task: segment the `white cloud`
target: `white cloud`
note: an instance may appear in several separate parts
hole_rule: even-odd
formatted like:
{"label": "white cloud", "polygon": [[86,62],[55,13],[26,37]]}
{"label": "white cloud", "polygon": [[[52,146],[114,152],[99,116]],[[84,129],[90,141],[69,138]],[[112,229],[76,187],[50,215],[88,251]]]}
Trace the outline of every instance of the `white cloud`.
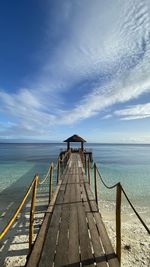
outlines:
{"label": "white cloud", "polygon": [[121,117],[122,120],[126,120],[141,119],[150,117],[150,103],[148,103],[144,104],[134,105],[124,109],[120,110],[114,112],[114,114],[120,117]]}
{"label": "white cloud", "polygon": [[17,134],[24,129],[24,133],[28,132],[32,134],[32,131],[37,132],[37,135],[41,133],[43,134],[43,130],[45,130],[49,129],[50,125],[54,124],[55,120],[55,116],[49,113],[46,113],[42,104],[40,101],[40,98],[35,96],[32,92],[26,89],[21,89],[18,93],[12,94],[11,95],[2,91],[0,93],[0,103],[1,101],[0,111],[8,116],[9,117],[10,115],[13,122],[13,119],[16,123],[12,124],[12,128],[13,132]]}
{"label": "white cloud", "polygon": [[103,119],[108,119],[112,118],[112,114],[108,114],[104,116],[103,115]]}

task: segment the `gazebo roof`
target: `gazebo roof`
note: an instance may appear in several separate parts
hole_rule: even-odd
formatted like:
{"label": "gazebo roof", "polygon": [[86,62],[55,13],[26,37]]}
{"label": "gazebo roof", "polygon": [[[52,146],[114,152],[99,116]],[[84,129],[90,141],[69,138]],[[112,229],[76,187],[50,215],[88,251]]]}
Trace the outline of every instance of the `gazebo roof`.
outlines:
{"label": "gazebo roof", "polygon": [[77,135],[74,135],[70,137],[63,142],[86,142],[84,139]]}

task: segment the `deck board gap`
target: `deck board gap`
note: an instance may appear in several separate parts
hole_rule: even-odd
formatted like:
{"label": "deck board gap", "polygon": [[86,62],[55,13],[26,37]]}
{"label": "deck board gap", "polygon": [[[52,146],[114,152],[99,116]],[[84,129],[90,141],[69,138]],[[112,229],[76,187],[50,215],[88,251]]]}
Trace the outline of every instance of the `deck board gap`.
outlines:
{"label": "deck board gap", "polygon": [[58,245],[59,236],[59,232],[60,232],[58,229],[56,240],[56,245]]}

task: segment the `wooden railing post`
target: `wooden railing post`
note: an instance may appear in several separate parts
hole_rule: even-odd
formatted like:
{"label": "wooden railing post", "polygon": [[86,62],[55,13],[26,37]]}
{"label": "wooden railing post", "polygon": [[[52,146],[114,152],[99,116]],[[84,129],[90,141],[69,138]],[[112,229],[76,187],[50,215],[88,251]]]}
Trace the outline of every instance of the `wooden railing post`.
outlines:
{"label": "wooden railing post", "polygon": [[122,192],[121,188],[121,184],[119,183],[118,183],[116,191],[116,253],[119,261],[121,264],[121,190]]}
{"label": "wooden railing post", "polygon": [[60,177],[60,159],[58,159],[57,173],[57,185]]}
{"label": "wooden railing post", "polygon": [[84,155],[84,164],[85,170],[85,174],[87,174],[87,167],[86,154],[82,154]]}
{"label": "wooden railing post", "polygon": [[71,154],[71,148],[69,151],[69,157],[68,160],[70,158]]}
{"label": "wooden railing post", "polygon": [[63,173],[65,167],[64,163],[65,165],[65,156],[63,154],[61,162],[61,173]]}
{"label": "wooden railing post", "polygon": [[36,191],[38,183],[38,175],[35,175],[35,180],[33,185],[32,196],[31,204],[30,213],[30,218],[29,233],[29,252],[31,251],[32,247],[33,240],[34,236],[34,219],[35,207],[36,195]]}
{"label": "wooden railing post", "polygon": [[94,179],[95,193],[95,200],[98,205],[98,201],[97,190],[97,174],[96,165],[94,162]]}
{"label": "wooden railing post", "polygon": [[88,182],[90,186],[90,160],[88,156]]}
{"label": "wooden railing post", "polygon": [[50,203],[52,195],[53,185],[53,164],[51,164],[50,167],[50,175],[49,188],[49,203]]}

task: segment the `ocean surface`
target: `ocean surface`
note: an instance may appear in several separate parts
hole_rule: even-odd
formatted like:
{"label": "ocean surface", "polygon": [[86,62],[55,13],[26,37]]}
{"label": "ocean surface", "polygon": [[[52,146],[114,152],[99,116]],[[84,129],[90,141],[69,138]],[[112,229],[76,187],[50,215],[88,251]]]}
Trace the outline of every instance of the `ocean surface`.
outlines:
{"label": "ocean surface", "polygon": [[[108,185],[112,185],[115,183],[120,181],[133,203],[138,203],[138,205],[149,206],[150,200],[150,145],[132,145],[110,144],[88,144],[87,142],[85,148],[92,150],[94,159],[105,181]],[[41,181],[46,172],[51,161],[55,163],[57,162],[57,158],[61,150],[65,149],[66,145],[58,143],[59,144],[50,143],[52,144],[0,144],[0,193],[1,197],[9,190],[15,191],[15,195],[17,199],[17,191],[19,193],[31,183],[35,173],[39,174]],[[100,181],[98,179],[99,197],[104,200],[110,201],[115,199],[115,190],[106,190]]]}

